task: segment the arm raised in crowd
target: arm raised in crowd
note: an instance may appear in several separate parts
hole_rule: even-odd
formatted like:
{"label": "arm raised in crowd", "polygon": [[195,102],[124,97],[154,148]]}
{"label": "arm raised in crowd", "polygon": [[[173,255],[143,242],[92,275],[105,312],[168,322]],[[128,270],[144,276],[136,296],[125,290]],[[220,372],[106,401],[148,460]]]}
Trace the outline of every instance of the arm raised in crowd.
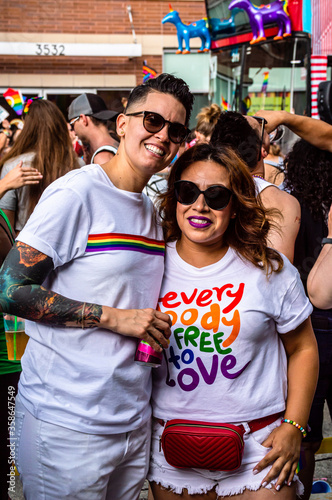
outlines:
{"label": "arm raised in crowd", "polygon": [[332,152],[332,125],[329,124],[321,120],[314,119],[306,116],[298,115],[281,110],[273,111],[260,110],[255,115],[260,116],[267,120],[266,131],[269,133],[280,125],[284,125],[297,135],[318,148]]}
{"label": "arm raised in crowd", "polygon": [[168,315],[152,309],[117,309],[106,306],[73,300],[44,288],[42,284],[53,269],[53,262],[51,258],[28,245],[21,242],[16,242],[6,259],[0,272],[0,310],[34,321],[50,325],[82,328],[101,327],[123,335],[136,337],[147,342],[157,351],[161,351],[160,343],[164,348],[168,346],[167,339],[170,335],[170,319]]}
{"label": "arm raised in crowd", "polygon": [[[315,263],[308,276],[307,286],[309,297],[313,304],[320,309],[327,309],[332,308],[332,244],[325,244],[322,249]],[[328,218],[328,238],[332,238],[332,204],[331,206]]]}

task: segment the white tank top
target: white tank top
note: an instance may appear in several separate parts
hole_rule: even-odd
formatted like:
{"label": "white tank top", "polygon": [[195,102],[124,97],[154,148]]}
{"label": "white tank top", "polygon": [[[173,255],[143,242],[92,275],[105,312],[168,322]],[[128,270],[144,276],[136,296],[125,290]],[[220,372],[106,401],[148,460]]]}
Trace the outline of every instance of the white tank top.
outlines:
{"label": "white tank top", "polygon": [[91,159],[91,163],[95,162],[94,161],[95,156],[99,153],[103,151],[106,151],[111,152],[115,155],[117,152],[117,148],[114,147],[110,145],[105,145],[100,147],[94,152],[94,153]]}

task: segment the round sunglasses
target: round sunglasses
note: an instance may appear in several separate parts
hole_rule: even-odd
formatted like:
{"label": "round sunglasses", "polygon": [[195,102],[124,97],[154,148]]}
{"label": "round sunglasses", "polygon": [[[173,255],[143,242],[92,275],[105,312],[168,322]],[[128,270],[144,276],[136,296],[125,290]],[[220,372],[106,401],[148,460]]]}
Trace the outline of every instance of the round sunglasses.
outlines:
{"label": "round sunglasses", "polygon": [[154,112],[146,111],[138,111],[140,112],[129,113],[125,116],[138,116],[143,115],[143,125],[146,131],[153,134],[158,132],[163,129],[167,122],[168,124],[168,136],[171,142],[178,144],[182,143],[191,131],[184,125],[176,122],[171,122],[165,119],[159,114]]}
{"label": "round sunglasses", "polygon": [[228,205],[230,200],[232,196],[232,192],[227,188],[223,186],[219,185],[214,185],[202,192],[197,186],[197,185],[190,181],[180,180],[174,183],[175,195],[178,202],[184,205],[191,205],[196,201],[200,194],[203,194],[207,205],[214,210],[222,210]]}

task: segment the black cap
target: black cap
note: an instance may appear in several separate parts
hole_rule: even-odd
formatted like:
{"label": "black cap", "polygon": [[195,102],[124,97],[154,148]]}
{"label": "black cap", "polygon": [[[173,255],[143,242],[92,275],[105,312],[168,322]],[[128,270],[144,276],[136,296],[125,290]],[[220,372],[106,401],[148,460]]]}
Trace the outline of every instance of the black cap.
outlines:
{"label": "black cap", "polygon": [[109,120],[114,120],[119,113],[114,111],[108,110],[104,101],[101,97],[95,94],[89,93],[84,93],[79,96],[73,100],[68,109],[68,119],[69,121],[83,114],[89,116],[95,117],[97,119],[106,121]]}

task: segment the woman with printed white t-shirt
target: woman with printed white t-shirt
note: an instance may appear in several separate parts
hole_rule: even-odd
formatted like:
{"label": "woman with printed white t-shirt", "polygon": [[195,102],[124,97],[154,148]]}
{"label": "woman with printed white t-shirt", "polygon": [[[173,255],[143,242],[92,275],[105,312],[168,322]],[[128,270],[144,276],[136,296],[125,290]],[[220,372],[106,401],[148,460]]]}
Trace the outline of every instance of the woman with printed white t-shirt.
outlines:
{"label": "woman with printed white t-shirt", "polygon": [[[281,500],[292,500],[303,488],[295,473],[317,378],[318,364],[317,348],[309,318],[312,308],[305,294],[297,271],[283,255],[265,245],[269,228],[268,215],[255,195],[255,185],[246,167],[231,149],[218,150],[207,144],[193,147],[181,155],[173,167],[170,175],[168,190],[162,197],[160,207],[167,246],[165,274],[159,301],[160,310],[170,315],[172,322],[171,343],[161,367],[154,371],[153,408],[153,442],[148,476],[155,500],[196,499],[214,500],[232,496],[241,499],[269,500],[277,492]],[[244,429],[244,453],[240,467],[234,471],[208,470],[204,468],[175,468],[168,464],[158,442],[166,422],[173,419],[242,425]],[[180,453],[186,454],[185,446]]]}

